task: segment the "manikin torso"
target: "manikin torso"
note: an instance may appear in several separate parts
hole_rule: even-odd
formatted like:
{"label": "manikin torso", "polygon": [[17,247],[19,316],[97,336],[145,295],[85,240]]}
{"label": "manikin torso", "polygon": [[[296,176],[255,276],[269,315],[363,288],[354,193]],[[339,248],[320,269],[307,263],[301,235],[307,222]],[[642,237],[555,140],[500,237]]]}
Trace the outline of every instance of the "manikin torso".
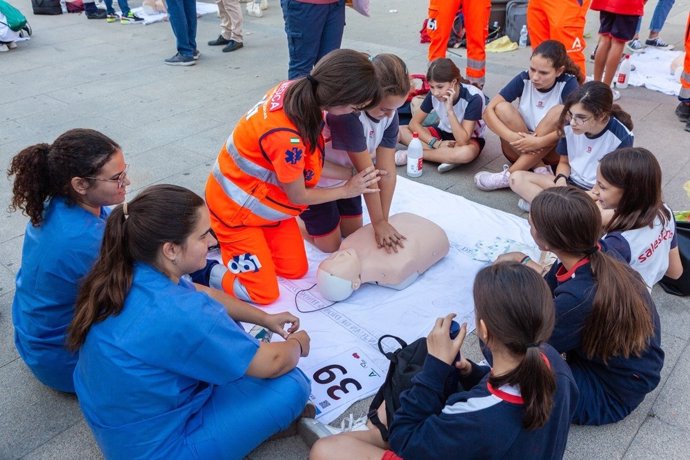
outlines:
{"label": "manikin torso", "polygon": [[400,213],[389,217],[389,223],[405,236],[404,248],[398,248],[398,252],[387,253],[384,248],[378,248],[374,236],[373,228],[370,224],[361,228],[343,240],[338,251],[332,254],[320,264],[317,274],[319,290],[329,300],[344,300],[363,283],[372,283],[396,289],[403,289],[415,281],[417,277],[445,256],[449,250],[449,241],[443,229],[428,219],[409,213]]}

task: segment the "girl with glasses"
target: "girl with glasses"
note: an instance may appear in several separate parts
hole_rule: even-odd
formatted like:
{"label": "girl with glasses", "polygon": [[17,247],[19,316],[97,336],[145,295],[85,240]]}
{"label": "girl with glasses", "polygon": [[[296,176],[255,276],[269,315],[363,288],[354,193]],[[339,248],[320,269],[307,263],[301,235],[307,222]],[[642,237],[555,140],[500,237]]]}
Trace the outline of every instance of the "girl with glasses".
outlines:
{"label": "girl with glasses", "polygon": [[12,159],[8,174],[14,178],[11,210],[21,209],[31,219],[26,228],[22,254],[22,263],[16,278],[16,288],[13,304],[13,321],[17,351],[36,377],[44,384],[58,391],[74,392],[72,376],[78,355],[65,349],[66,330],[72,318],[79,283],[92,266],[101,243],[109,206],[123,202],[129,181],[126,174],[127,166],[121,149],[118,144],[100,132],[88,129],[73,129],[62,134],[51,144],[42,143],[25,148]]}
{"label": "girl with glasses", "polygon": [[510,177],[510,188],[521,197],[517,205],[524,211],[529,211],[529,204],[542,190],[558,186],[572,185],[587,191],[591,190],[595,184],[597,164],[607,154],[619,148],[632,146],[634,138],[632,131],[633,125],[630,115],[613,102],[613,95],[609,86],[600,82],[593,81],[585,84],[569,96],[563,107],[559,122],[561,138],[555,148],[560,157],[555,174],[540,174],[524,171],[517,171]]}

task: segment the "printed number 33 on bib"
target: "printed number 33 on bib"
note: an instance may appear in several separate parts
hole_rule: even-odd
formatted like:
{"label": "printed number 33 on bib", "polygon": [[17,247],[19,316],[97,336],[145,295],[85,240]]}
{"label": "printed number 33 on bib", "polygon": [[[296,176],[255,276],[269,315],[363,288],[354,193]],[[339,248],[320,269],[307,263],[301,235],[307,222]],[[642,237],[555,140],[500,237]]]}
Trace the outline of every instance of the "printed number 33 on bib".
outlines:
{"label": "printed number 33 on bib", "polygon": [[261,264],[257,256],[252,254],[246,253],[245,254],[234,256],[232,258],[227,265],[228,269],[234,274],[237,274],[251,272],[257,272],[261,268]]}

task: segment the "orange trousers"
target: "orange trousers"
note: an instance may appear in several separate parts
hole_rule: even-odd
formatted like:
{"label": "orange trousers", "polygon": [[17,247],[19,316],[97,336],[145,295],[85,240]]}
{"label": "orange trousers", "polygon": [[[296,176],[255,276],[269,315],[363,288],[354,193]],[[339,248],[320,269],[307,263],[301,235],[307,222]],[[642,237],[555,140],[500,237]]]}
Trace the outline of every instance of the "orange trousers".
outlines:
{"label": "orange trousers", "polygon": [[570,57],[580,68],[583,75],[587,75],[584,51],[586,44],[584,37],[584,31],[586,19],[586,15],[592,0],[530,0],[528,4],[527,17],[527,26],[532,50],[544,41],[551,39],[561,42],[565,47]]}
{"label": "orange trousers", "polygon": [[430,0],[429,6],[427,27],[431,41],[428,52],[428,61],[430,62],[438,58],[446,57],[447,45],[455,17],[459,9],[463,10],[466,39],[467,55],[466,77],[473,83],[483,87],[485,80],[486,54],[485,50],[486,40],[488,36],[488,23],[491,11],[491,0]]}
{"label": "orange trousers", "polygon": [[686,26],[685,37],[685,51],[684,66],[683,71],[681,75],[681,90],[679,94],[679,99],[684,102],[690,103],[690,15],[689,13]]}
{"label": "orange trousers", "polygon": [[220,246],[223,263],[228,269],[222,280],[223,290],[230,295],[262,305],[270,304],[279,298],[279,290],[277,276],[294,279],[303,277],[307,273],[308,265],[304,244],[296,219],[292,218],[278,222],[274,226],[258,227],[228,227],[211,215],[211,224]]}

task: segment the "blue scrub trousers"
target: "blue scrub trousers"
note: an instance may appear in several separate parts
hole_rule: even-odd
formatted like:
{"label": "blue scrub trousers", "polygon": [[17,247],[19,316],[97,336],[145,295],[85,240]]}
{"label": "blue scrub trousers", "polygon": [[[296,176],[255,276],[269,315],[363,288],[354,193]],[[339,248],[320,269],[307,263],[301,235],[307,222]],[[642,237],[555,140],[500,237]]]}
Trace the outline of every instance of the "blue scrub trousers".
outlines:
{"label": "blue scrub trousers", "polygon": [[184,56],[193,57],[194,53],[197,48],[196,41],[197,20],[196,11],[196,0],[166,0],[167,9],[170,23],[176,38],[176,44],[178,53]]}
{"label": "blue scrub trousers", "polygon": [[213,395],[202,409],[203,423],[200,427],[188,435],[186,442],[194,457],[202,459],[241,459],[272,435],[286,428],[302,413],[310,393],[310,381],[299,369],[294,369],[285,375],[271,379],[262,379],[246,376],[227,385],[215,387]]}
{"label": "blue scrub trousers", "polygon": [[345,24],[345,5],[344,0],[339,0],[335,3],[327,4],[319,4],[303,3],[296,0],[281,0],[281,6],[283,13],[288,44],[289,56],[289,65],[288,76],[290,80],[308,75],[318,60],[329,52],[340,48]]}
{"label": "blue scrub trousers", "polygon": [[635,398],[627,398],[624,403],[606,391],[599,377],[584,371],[576,365],[571,365],[571,369],[580,394],[575,412],[573,415],[573,423],[581,425],[600,425],[618,422],[623,419],[639,406],[644,399],[645,395],[639,395]]}
{"label": "blue scrub trousers", "polygon": [[[661,31],[665,23],[666,19],[672,8],[676,0],[659,0],[654,10],[649,30],[653,32],[657,33]],[[636,33],[639,33],[641,28],[642,17],[640,17],[637,26]]]}

